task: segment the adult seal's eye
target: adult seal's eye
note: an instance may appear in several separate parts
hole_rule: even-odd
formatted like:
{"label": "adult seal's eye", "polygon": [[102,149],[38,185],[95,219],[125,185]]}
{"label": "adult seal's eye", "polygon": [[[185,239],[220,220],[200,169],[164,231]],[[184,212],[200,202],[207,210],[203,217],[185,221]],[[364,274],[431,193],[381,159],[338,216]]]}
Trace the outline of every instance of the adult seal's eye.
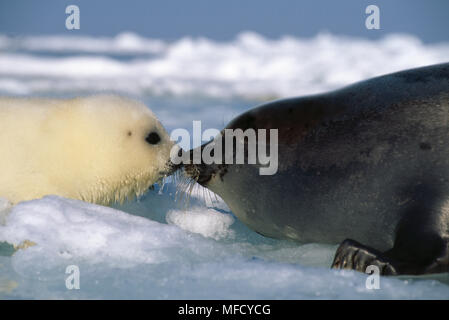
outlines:
{"label": "adult seal's eye", "polygon": [[150,144],[154,145],[159,143],[161,139],[158,133],[154,132],[151,132],[146,138],[145,140]]}

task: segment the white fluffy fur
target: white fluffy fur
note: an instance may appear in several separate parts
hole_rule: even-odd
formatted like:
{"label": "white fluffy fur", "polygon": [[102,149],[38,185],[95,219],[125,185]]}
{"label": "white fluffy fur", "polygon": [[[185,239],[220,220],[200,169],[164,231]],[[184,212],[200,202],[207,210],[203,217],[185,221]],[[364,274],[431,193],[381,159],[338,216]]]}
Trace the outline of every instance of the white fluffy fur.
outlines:
{"label": "white fluffy fur", "polygon": [[[103,204],[108,204],[141,194],[162,176],[168,162],[172,145],[167,133],[151,111],[141,103],[123,97],[102,95],[71,99],[13,98],[0,97],[0,195],[13,203],[33,199],[52,194]],[[157,131],[162,140],[156,145],[149,145],[144,138],[152,131]]]}

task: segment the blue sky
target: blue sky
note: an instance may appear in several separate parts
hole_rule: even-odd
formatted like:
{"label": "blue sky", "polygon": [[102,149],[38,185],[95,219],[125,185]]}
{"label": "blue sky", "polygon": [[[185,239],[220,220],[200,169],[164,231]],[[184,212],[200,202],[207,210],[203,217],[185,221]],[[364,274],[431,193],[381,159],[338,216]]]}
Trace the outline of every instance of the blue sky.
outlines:
{"label": "blue sky", "polygon": [[[186,35],[207,37],[219,40],[229,40],[242,30],[252,30],[271,38],[276,38],[282,35],[309,37],[323,31],[335,33],[370,38],[377,38],[389,33],[409,33],[417,36],[426,42],[449,41],[449,1],[445,0],[422,1],[398,0],[367,1],[363,0],[316,0],[312,1],[284,0],[154,0],[145,1],[129,0],[124,1],[110,0],[0,0],[0,32],[12,35],[51,34],[62,34],[66,33],[111,36],[123,31],[133,31],[145,36],[170,40],[179,38]],[[81,12],[81,29],[69,31],[65,29],[65,6],[77,3]],[[366,17],[365,8],[370,4],[378,5],[381,12],[381,30],[366,30],[364,22]]]}

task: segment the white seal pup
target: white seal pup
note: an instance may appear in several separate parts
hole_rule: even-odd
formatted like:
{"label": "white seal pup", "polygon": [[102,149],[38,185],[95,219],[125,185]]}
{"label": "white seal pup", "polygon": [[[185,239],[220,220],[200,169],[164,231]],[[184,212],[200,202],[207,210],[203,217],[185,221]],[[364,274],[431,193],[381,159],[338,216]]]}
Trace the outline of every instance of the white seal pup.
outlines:
{"label": "white seal pup", "polygon": [[142,103],[123,97],[112,95],[96,95],[71,99],[25,98],[0,97],[0,197],[5,198],[13,204],[22,201],[39,198],[51,194],[106,205],[140,195],[158,180],[171,173],[170,158],[170,150],[173,145],[166,131],[151,111]]}

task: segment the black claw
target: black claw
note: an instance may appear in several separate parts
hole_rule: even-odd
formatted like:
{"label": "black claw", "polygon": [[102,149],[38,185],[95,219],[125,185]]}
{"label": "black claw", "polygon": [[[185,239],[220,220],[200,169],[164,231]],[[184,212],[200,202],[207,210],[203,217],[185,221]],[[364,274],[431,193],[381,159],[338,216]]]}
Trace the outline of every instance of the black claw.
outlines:
{"label": "black claw", "polygon": [[365,273],[368,266],[370,265],[374,265],[378,266],[382,275],[393,275],[398,273],[392,263],[387,258],[377,251],[350,239],[347,240],[343,241],[337,250],[331,268],[340,269],[351,269]]}

